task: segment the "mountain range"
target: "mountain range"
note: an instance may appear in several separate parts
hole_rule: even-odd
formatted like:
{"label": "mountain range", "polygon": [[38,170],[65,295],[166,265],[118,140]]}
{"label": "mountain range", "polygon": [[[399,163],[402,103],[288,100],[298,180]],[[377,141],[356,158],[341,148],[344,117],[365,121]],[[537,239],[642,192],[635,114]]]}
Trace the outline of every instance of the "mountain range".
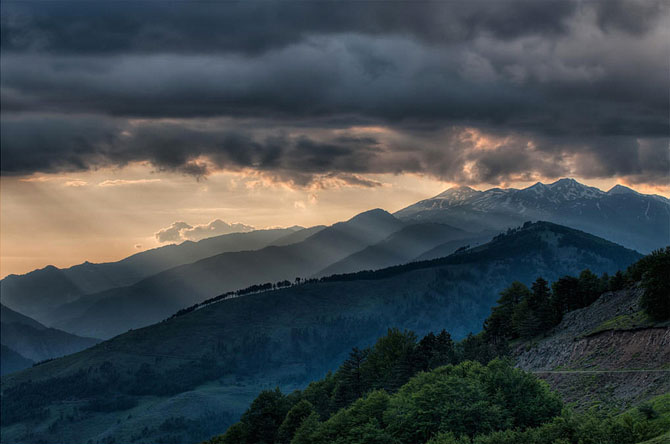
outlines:
{"label": "mountain range", "polygon": [[408,225],[393,233],[385,239],[350,255],[345,258],[330,265],[317,273],[317,277],[356,272],[362,270],[374,270],[413,261],[423,254],[439,246],[446,244],[459,245],[450,250],[445,256],[471,241],[474,243],[476,238],[489,240],[495,232],[475,234],[445,224],[433,223],[417,223]]}
{"label": "mountain range", "polygon": [[550,184],[539,183],[524,189],[509,189],[493,188],[482,192],[468,187],[452,188],[432,198],[423,200],[393,214],[401,220],[439,222],[466,230],[490,230],[499,231],[522,223],[528,220],[544,220],[586,231],[643,253],[662,247],[670,243],[670,200],[662,196],[642,194],[619,184],[606,192],[579,183],[573,179],[562,179]]}
{"label": "mountain range", "polygon": [[529,220],[546,220],[586,231],[641,252],[647,252],[670,243],[670,201],[660,196],[641,194],[622,186],[617,186],[606,192],[580,184],[572,179],[563,179],[548,185],[539,183],[525,189],[495,189],[480,191],[465,187],[453,188],[401,210],[392,215],[382,210],[372,210],[328,227],[319,226],[306,229],[297,227],[232,234],[150,250],[115,263],[101,264],[86,263],[66,269],[50,267],[20,276],[9,276],[0,282],[2,303],[45,324],[78,335],[105,338],[162,320],[182,308],[226,292],[261,283],[319,277],[365,270],[373,270],[413,261],[433,259],[446,256],[463,247],[481,245],[500,232]]}
{"label": "mountain range", "polygon": [[16,312],[0,304],[0,340],[2,347],[0,354],[0,369],[2,374],[9,373],[29,367],[35,362],[51,359],[74,353],[89,347],[100,341],[96,339],[78,336],[52,328],[48,328],[33,319]]}
{"label": "mountain range", "polygon": [[9,275],[0,282],[0,299],[3,304],[48,325],[53,324],[60,317],[57,307],[76,301],[83,296],[100,292],[113,288],[131,285],[142,279],[170,268],[189,263],[218,254],[230,251],[255,250],[271,244],[282,245],[299,241],[322,228],[318,226],[307,231],[298,226],[285,229],[258,230],[248,233],[234,233],[206,239],[197,242],[187,241],[177,245],[170,245],[135,254],[117,262],[95,264],[87,262],[65,269],[50,266],[22,275]]}
{"label": "mountain range", "polygon": [[321,230],[302,241],[280,246],[274,245],[255,250],[221,253],[193,263],[172,268],[142,280],[130,286],[112,289],[96,294],[90,295],[79,303],[70,304],[66,307],[72,317],[53,323],[58,327],[77,334],[108,338],[132,328],[137,328],[162,320],[182,308],[228,291],[243,288],[257,283],[272,282],[288,279],[292,281],[297,277],[308,277],[325,267],[385,238],[402,227],[402,222],[382,210],[372,210],[356,216],[348,221],[335,224]]}
{"label": "mountain range", "polygon": [[[13,413],[3,416],[2,435],[7,442],[18,441],[29,443],[45,440],[63,442],[164,442],[175,423],[184,434],[179,442],[194,442],[221,432],[236,419],[261,388],[280,386],[286,390],[303,386],[308,381],[321,376],[341,361],[352,347],[368,345],[392,326],[411,329],[420,334],[446,327],[456,339],[478,330],[501,290],[516,280],[529,284],[539,275],[551,280],[589,268],[596,273],[612,273],[639,259],[640,254],[584,232],[541,221],[496,236],[491,242],[438,259],[371,271],[340,275],[270,291],[223,300],[156,324],[123,334],[83,351],[2,378],[3,410]],[[373,212],[387,222],[388,229],[396,225],[393,218]],[[335,234],[322,230],[327,238]],[[346,224],[337,231],[348,231]],[[70,418],[64,424],[59,418]]]}

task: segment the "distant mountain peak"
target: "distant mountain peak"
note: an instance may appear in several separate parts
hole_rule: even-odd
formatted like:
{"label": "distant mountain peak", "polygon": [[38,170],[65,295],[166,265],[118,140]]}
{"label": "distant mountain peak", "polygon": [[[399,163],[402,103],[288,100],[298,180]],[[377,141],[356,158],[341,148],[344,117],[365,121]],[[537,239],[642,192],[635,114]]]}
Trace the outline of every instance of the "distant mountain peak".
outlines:
{"label": "distant mountain peak", "polygon": [[607,194],[633,194],[638,195],[639,193],[632,189],[628,187],[618,184],[617,184],[607,191]]}
{"label": "distant mountain peak", "polygon": [[464,192],[478,192],[478,191],[468,186],[462,185],[457,186],[451,187],[446,190],[437,196],[445,195],[448,195],[449,193]]}
{"label": "distant mountain peak", "polygon": [[524,189],[503,188],[493,188],[483,191],[477,191],[467,187],[455,187],[433,198],[422,200],[395,213],[402,221],[441,222],[472,232],[479,230],[497,231],[521,224],[526,220],[546,220],[584,230],[646,253],[668,243],[667,238],[670,208],[670,199],[661,196],[641,193],[621,185],[616,186],[607,192],[581,183],[572,178],[564,178],[548,184],[538,182]]}
{"label": "distant mountain peak", "polygon": [[524,189],[522,189],[522,191],[526,191],[526,190],[534,192],[538,194],[546,192],[549,188],[548,186],[541,182],[537,182],[534,184]]}
{"label": "distant mountain peak", "polygon": [[582,184],[571,178],[564,178],[548,185],[548,188],[559,195],[563,200],[571,200],[583,198],[593,198],[598,197],[604,194],[602,191],[597,188]]}
{"label": "distant mountain peak", "polygon": [[467,186],[455,186],[457,187],[452,187],[434,197],[433,199],[439,199],[446,200],[450,204],[461,202],[463,202],[478,194],[483,192],[474,189]]}
{"label": "distant mountain peak", "polygon": [[394,218],[394,216],[384,210],[379,208],[368,210],[360,213],[354,216],[347,221],[348,222],[364,219],[375,218]]}
{"label": "distant mountain peak", "polygon": [[567,185],[574,186],[576,185],[584,187],[585,185],[582,184],[572,178],[562,178],[548,185],[551,187],[562,185]]}

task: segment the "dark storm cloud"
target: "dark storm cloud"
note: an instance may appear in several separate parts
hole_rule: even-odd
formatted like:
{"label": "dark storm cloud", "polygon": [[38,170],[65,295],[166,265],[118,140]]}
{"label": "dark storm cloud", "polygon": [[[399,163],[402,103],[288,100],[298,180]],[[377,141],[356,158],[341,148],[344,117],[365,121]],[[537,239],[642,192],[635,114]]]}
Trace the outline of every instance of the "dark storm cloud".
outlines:
{"label": "dark storm cloud", "polygon": [[537,176],[552,177],[574,174],[589,178],[620,176],[639,182],[664,183],[670,170],[666,138],[638,138],[627,136],[611,136],[603,139],[507,134],[498,130],[487,133],[460,127],[414,132],[383,132],[379,135],[342,136],[340,130],[292,129],[289,135],[283,128],[237,128],[234,121],[195,123],[188,119],[180,121],[127,121],[120,119],[41,115],[37,116],[21,116],[4,120],[0,140],[2,144],[2,174],[19,175],[35,172],[68,172],[108,166],[122,166],[132,162],[149,162],[156,170],[171,171],[201,177],[220,170],[239,171],[251,169],[295,186],[319,185],[319,181],[330,179],[353,186],[372,187],[381,185],[363,175],[386,173],[418,173],[469,184],[506,182],[510,177],[530,180]]}
{"label": "dark storm cloud", "polygon": [[[361,174],[414,172],[460,182],[503,182],[512,177],[555,176],[578,173],[584,177],[626,176],[638,181],[661,182],[667,175],[669,20],[665,1],[610,1],[591,2],[549,1],[491,2],[201,2],[2,2],[2,84],[2,174],[83,170],[146,160],[159,170],[177,171],[199,177],[218,169],[254,169],[297,185],[313,184],[317,177],[330,177],[357,186],[378,186]],[[460,137],[467,126],[506,141],[483,149]],[[386,134],[351,131],[354,126],[375,126],[388,130]]]}
{"label": "dark storm cloud", "polygon": [[34,2],[4,1],[2,8],[2,49],[14,51],[30,50],[77,54],[147,52],[209,53],[227,51],[246,53],[255,53],[278,48],[301,41],[307,35],[355,33],[373,35],[406,35],[426,42],[440,44],[471,39],[482,33],[505,39],[534,34],[555,34],[565,32],[566,22],[577,9],[577,2],[561,0],[495,2],[471,0],[459,3],[436,1],[408,2],[338,2],[332,1],[222,2],[148,1],[111,3],[100,1],[82,1]]}
{"label": "dark storm cloud", "polygon": [[[397,37],[373,38],[355,35],[314,39],[277,51],[253,57],[168,55],[93,57],[37,55],[5,55],[1,69],[3,84],[3,110],[93,113],[132,117],[186,117],[225,116],[312,120],[348,116],[352,122],[362,118],[380,119],[389,122],[453,122],[494,125],[547,133],[612,134],[665,134],[667,129],[667,99],[658,92],[667,88],[666,61],[657,57],[655,48],[633,47],[636,52],[623,60],[618,56],[622,46],[606,46],[602,40],[586,49],[570,41],[557,49],[545,41],[498,43],[485,39],[468,46],[435,48]],[[569,59],[558,58],[553,52],[575,50]]]}
{"label": "dark storm cloud", "polygon": [[659,18],[663,16],[668,4],[660,1],[636,0],[608,0],[596,2],[594,6],[597,14],[597,18],[599,26],[606,31],[617,30],[623,30],[632,34],[644,34],[649,29],[656,24]]}
{"label": "dark storm cloud", "polygon": [[108,166],[123,166],[133,162],[149,162],[159,170],[176,171],[195,176],[206,176],[213,169],[239,170],[249,168],[272,173],[281,179],[301,185],[311,183],[313,174],[327,175],[333,171],[347,173],[337,177],[348,183],[371,186],[371,182],[348,173],[370,172],[374,164],[373,158],[382,154],[372,138],[333,137],[316,140],[306,135],[288,136],[278,129],[265,136],[258,136],[254,132],[211,125],[204,127],[189,123],[164,123],[144,122],[138,125],[128,121],[80,116],[32,115],[3,118],[0,140],[2,147],[2,174],[21,175],[39,171],[46,172],[79,171]]}

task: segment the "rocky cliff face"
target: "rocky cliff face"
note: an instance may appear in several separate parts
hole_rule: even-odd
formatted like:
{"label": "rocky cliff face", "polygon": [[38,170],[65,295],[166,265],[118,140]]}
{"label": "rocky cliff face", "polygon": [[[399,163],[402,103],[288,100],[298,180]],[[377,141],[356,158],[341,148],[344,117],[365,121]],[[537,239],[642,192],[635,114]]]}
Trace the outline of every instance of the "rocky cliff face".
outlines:
{"label": "rocky cliff face", "polygon": [[518,367],[533,372],[543,378],[555,389],[563,394],[565,401],[574,403],[579,407],[585,407],[604,402],[622,409],[656,395],[670,392],[670,329],[667,322],[663,324],[653,324],[640,309],[638,303],[642,292],[638,288],[605,293],[591,306],[567,314],[561,323],[547,337],[515,345],[514,353]]}

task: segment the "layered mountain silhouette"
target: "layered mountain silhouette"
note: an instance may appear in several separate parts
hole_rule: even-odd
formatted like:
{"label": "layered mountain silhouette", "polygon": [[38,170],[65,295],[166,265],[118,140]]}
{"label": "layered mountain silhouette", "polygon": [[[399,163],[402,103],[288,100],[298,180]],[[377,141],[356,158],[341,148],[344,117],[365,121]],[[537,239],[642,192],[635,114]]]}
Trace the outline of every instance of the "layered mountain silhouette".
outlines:
{"label": "layered mountain silhouette", "polygon": [[195,261],[228,251],[254,250],[272,244],[283,245],[301,240],[317,231],[320,227],[304,231],[301,226],[284,229],[260,230],[248,233],[236,233],[214,237],[195,242],[187,241],[177,245],[170,245],[135,254],[118,262],[95,264],[88,262],[65,269],[49,266],[24,275],[11,275],[0,281],[0,301],[5,305],[34,318],[50,326],[62,316],[56,308],[62,305],[73,302],[85,295],[99,292],[113,288],[131,285],[144,278],[173,267]]}
{"label": "layered mountain silhouette", "polygon": [[[262,388],[280,386],[284,391],[300,387],[338,365],[353,346],[368,346],[391,326],[411,329],[420,334],[445,328],[458,340],[471,331],[478,331],[501,290],[517,280],[528,284],[540,276],[551,281],[567,274],[575,275],[587,267],[596,273],[612,273],[637,260],[642,255],[593,235],[542,221],[496,236],[491,242],[438,259],[365,272],[337,276],[282,289],[226,299],[160,323],[120,335],[77,354],[54,360],[3,378],[3,404],[12,414],[3,416],[3,435],[8,439],[28,443],[41,441],[64,442],[113,439],[117,442],[158,442],[172,423],[185,424],[179,430],[193,443],[223,431],[235,420]],[[347,237],[354,246],[356,220],[322,231],[312,245],[333,245],[344,256],[341,240]],[[378,229],[391,230],[398,225],[388,214],[376,212],[362,216],[379,222]],[[64,426],[53,426],[61,412],[74,408],[86,413],[75,417]],[[32,411],[21,411],[22,399],[32,399]]]}
{"label": "layered mountain silhouette", "polygon": [[466,187],[452,188],[432,198],[421,201],[397,212],[395,216],[406,221],[426,221],[443,223],[466,230],[501,230],[528,220],[546,220],[589,232],[638,251],[646,253],[670,243],[670,200],[661,196],[640,194],[629,188],[619,185],[606,192],[579,183],[572,179],[563,179],[547,185],[539,183],[524,189],[507,189],[495,188],[484,191],[479,191]]}
{"label": "layered mountain silhouette", "polygon": [[540,183],[522,190],[497,188],[481,192],[467,187],[453,188],[433,198],[419,202],[392,215],[381,210],[373,210],[329,227],[293,228],[239,233],[159,248],[134,255],[119,262],[103,264],[86,263],[67,269],[49,267],[21,276],[10,276],[2,280],[0,298],[2,303],[43,323],[79,335],[105,338],[159,321],[180,309],[228,291],[236,290],[255,284],[378,269],[411,261],[432,259],[446,256],[463,247],[481,245],[497,233],[531,220],[554,221],[595,234],[645,253],[670,243],[670,201],[660,196],[644,195],[618,185],[606,193],[570,179],[563,179],[547,186]]}
{"label": "layered mountain silhouette", "polygon": [[33,319],[16,312],[0,304],[0,341],[3,347],[0,356],[1,360],[0,367],[3,374],[29,367],[32,363],[54,358],[77,352],[101,341],[97,339],[77,336],[54,328],[48,328]]}
{"label": "layered mountain silhouette", "polygon": [[287,245],[266,247],[259,250],[223,253],[189,264],[173,268],[144,279],[128,287],[117,288],[91,295],[80,301],[61,307],[60,312],[70,312],[71,317],[56,321],[53,325],[77,334],[106,338],[164,319],[179,309],[230,290],[235,290],[255,284],[311,276],[325,267],[385,238],[403,227],[403,223],[383,210],[372,210],[360,214],[345,222],[340,222],[317,232],[303,241]]}
{"label": "layered mountain silhouette", "polygon": [[446,251],[442,256],[450,254],[460,247],[467,245],[469,241],[475,242],[475,239],[485,237],[488,241],[494,233],[476,235],[472,233],[444,224],[432,223],[419,223],[409,225],[394,233],[382,241],[355,253],[321,270],[316,276],[327,276],[335,274],[351,273],[362,270],[374,270],[413,261],[418,257],[439,246],[448,243],[454,247],[450,251]]}
{"label": "layered mountain silhouette", "polygon": [[15,372],[29,367],[35,362],[21,355],[17,352],[4,345],[0,345],[0,375],[3,375]]}

